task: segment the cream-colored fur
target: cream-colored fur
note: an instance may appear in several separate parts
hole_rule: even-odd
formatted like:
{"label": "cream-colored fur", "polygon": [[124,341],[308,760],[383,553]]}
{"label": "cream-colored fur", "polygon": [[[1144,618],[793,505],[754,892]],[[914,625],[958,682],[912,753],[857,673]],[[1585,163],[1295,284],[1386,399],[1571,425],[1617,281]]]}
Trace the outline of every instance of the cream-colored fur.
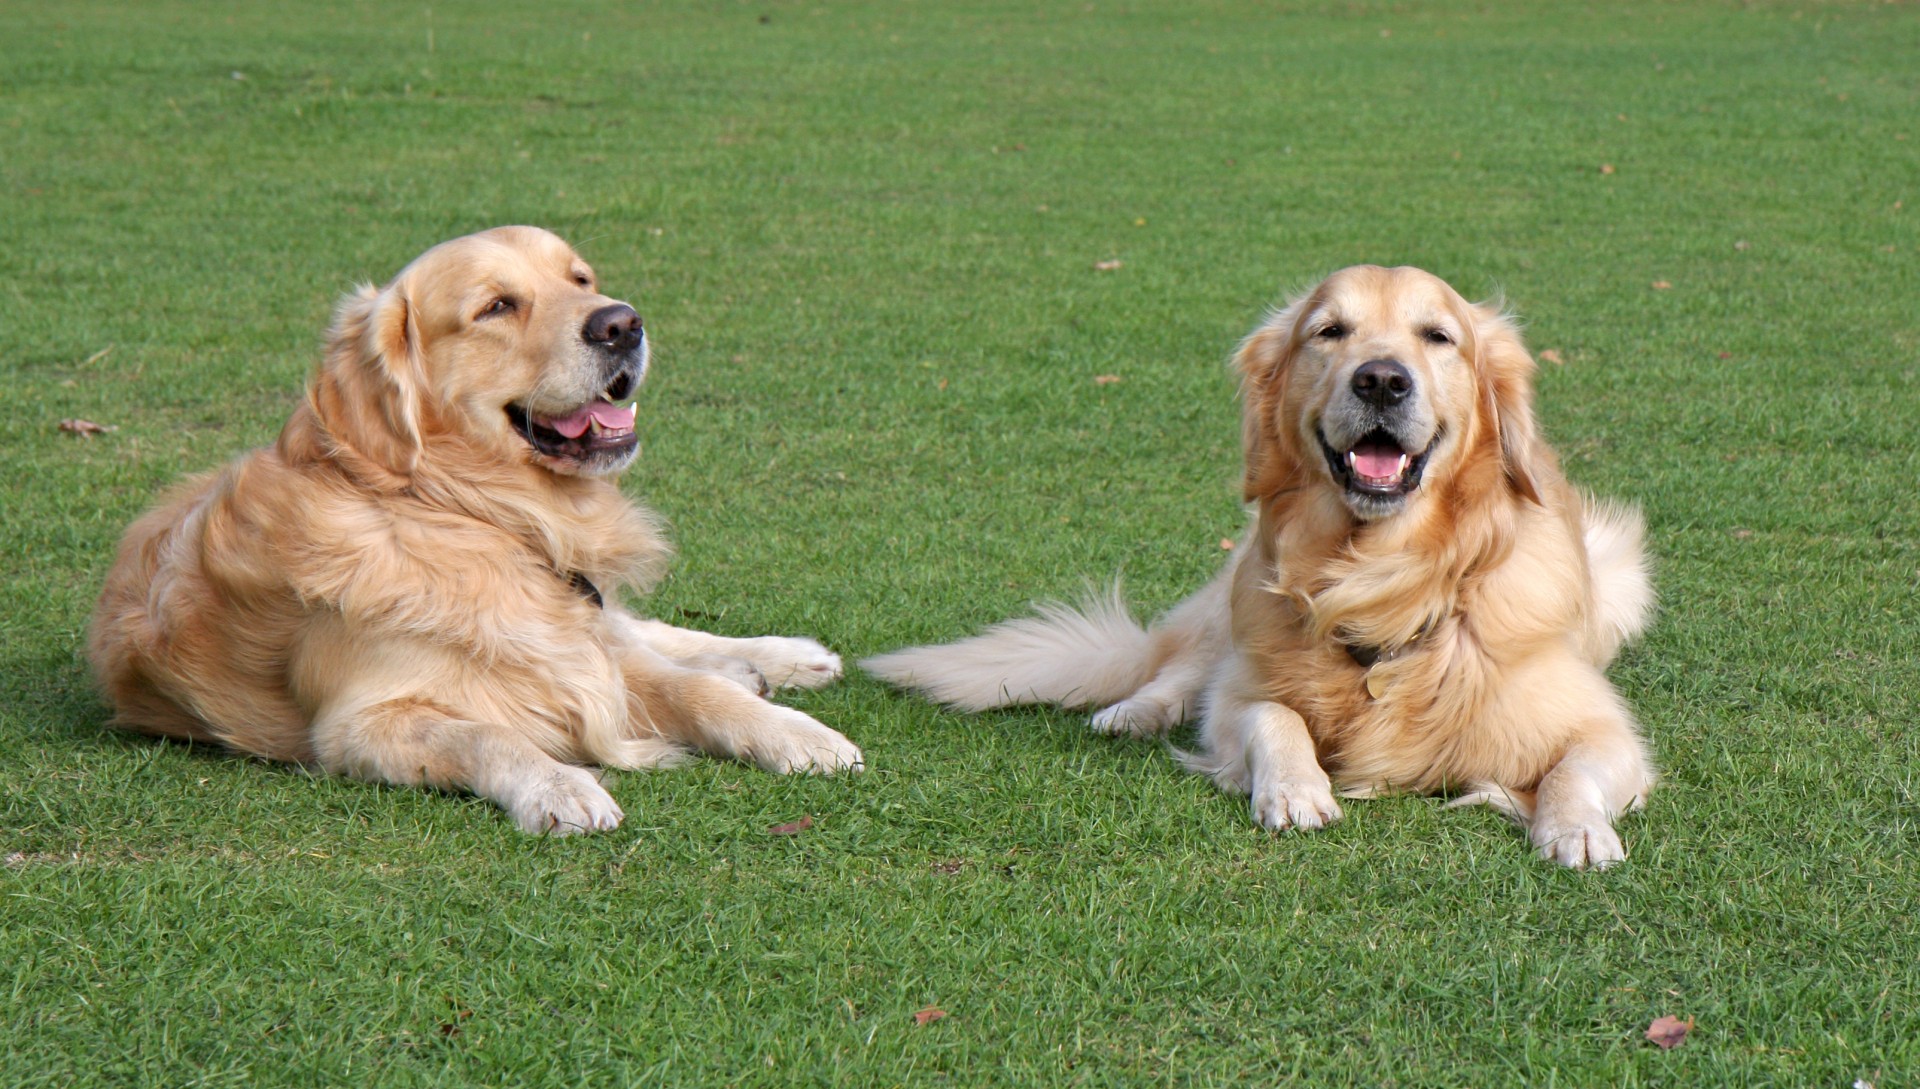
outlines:
{"label": "cream-colored fur", "polygon": [[589,766],[658,767],[698,750],[755,762],[768,770],[831,772],[861,767],[860,749],[806,715],[759,698],[769,685],[816,687],[840,676],[840,658],[808,638],[725,639],[631,616],[616,603],[618,588],[650,586],[669,554],[657,522],[611,484],[638,444],[590,437],[570,448],[543,449],[509,408],[555,418],[637,383],[647,363],[643,337],[594,344],[584,330],[594,314],[623,307],[597,291],[592,271],[558,237],[520,226],[459,238],[428,251],[381,289],[365,288],[344,300],[307,395],[274,444],[176,489],[127,531],[92,621],[88,654],[119,725],[385,782],[466,790],[495,801],[530,833],[614,828],[623,814]]}
{"label": "cream-colored fur", "polygon": [[[1533,420],[1530,358],[1511,319],[1416,269],[1346,269],[1286,306],[1246,339],[1235,359],[1244,383],[1245,494],[1256,520],[1218,578],[1143,634],[1114,599],[1079,614],[1056,606],[948,647],[912,647],[864,663],[875,674],[965,709],[1033,701],[1099,707],[1093,725],[1106,732],[1156,734],[1200,711],[1199,748],[1182,762],[1250,801],[1253,819],[1270,829],[1319,829],[1341,818],[1338,798],[1402,791],[1453,793],[1459,803],[1490,803],[1525,824],[1539,853],[1570,867],[1605,866],[1626,857],[1612,820],[1643,802],[1656,777],[1636,723],[1602,672],[1622,644],[1642,632],[1654,606],[1637,511],[1585,498],[1566,483]],[[1413,486],[1354,488],[1330,464],[1390,431],[1416,467]],[[1400,366],[1408,389],[1389,409],[1359,398],[1359,368],[1379,360]]]}

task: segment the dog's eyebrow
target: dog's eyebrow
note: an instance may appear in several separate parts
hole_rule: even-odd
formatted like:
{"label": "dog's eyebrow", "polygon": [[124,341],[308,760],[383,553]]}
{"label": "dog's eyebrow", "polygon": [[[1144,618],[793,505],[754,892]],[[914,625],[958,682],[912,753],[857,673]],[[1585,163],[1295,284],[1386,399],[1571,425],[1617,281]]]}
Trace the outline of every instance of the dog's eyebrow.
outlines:
{"label": "dog's eyebrow", "polygon": [[1338,310],[1330,303],[1324,303],[1306,312],[1301,319],[1299,326],[1301,330],[1308,330],[1331,323],[1337,323],[1344,324],[1338,316]]}

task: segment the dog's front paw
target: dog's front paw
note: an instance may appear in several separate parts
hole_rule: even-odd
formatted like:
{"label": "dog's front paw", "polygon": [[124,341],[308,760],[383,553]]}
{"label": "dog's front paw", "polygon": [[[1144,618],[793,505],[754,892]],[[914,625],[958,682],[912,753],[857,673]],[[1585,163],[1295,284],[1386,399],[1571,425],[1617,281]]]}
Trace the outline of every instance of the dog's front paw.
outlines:
{"label": "dog's front paw", "polygon": [[838,680],[845,673],[841,658],[819,642],[806,638],[770,636],[755,640],[754,663],[774,687],[818,688]]}
{"label": "dog's front paw", "polygon": [[508,813],[523,831],[533,834],[567,835],[615,829],[625,817],[622,811],[591,770],[570,765],[555,764],[548,768],[527,771],[527,779],[506,806]]}
{"label": "dog's front paw", "polygon": [[1253,818],[1260,826],[1276,831],[1291,829],[1308,830],[1320,829],[1341,819],[1342,812],[1333,795],[1330,783],[1323,778],[1318,782],[1271,780],[1256,776],[1251,793],[1250,801]]}
{"label": "dog's front paw", "polygon": [[1127,699],[1099,711],[1090,719],[1094,732],[1108,735],[1145,738],[1162,736],[1174,723],[1168,708],[1160,701],[1141,699]]}
{"label": "dog's front paw", "polygon": [[1587,821],[1541,821],[1530,830],[1530,837],[1542,857],[1573,869],[1603,869],[1625,859],[1626,851],[1616,831],[1605,820]]}
{"label": "dog's front paw", "polygon": [[841,734],[800,712],[785,707],[771,707],[779,716],[779,721],[749,755],[763,769],[778,773],[806,772],[820,774],[863,770],[864,762],[861,750]]}

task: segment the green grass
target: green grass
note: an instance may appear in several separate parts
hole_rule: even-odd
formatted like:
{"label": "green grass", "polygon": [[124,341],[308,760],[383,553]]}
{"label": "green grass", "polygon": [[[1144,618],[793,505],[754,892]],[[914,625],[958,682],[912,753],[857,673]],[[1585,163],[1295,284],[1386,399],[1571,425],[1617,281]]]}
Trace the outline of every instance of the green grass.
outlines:
{"label": "green grass", "polygon": [[[1067,4],[315,5],[0,2],[0,855],[0,1066],[9,1085],[1245,1084],[1898,1086],[1920,1081],[1919,507],[1920,337],[1920,13],[1892,4]],[[649,318],[659,368],[643,399],[644,458],[624,485],[673,520],[683,557],[650,609],[725,633],[812,633],[851,657],[972,629],[1120,570],[1143,610],[1163,608],[1202,582],[1239,524],[1230,348],[1280,293],[1354,261],[1423,264],[1474,296],[1502,292],[1564,363],[1541,374],[1543,420],[1577,482],[1645,504],[1665,602],[1658,627],[1614,669],[1666,769],[1648,811],[1623,823],[1632,859],[1601,876],[1554,871],[1495,816],[1410,798],[1357,803],[1329,833],[1273,837],[1151,744],[1092,738],[1077,717],[1038,709],[953,717],[859,677],[793,701],[863,744],[872,769],[856,779],[782,779],[720,762],[612,780],[628,823],[597,838],[531,840],[482,802],[357,784],[105,731],[77,649],[117,534],[165,482],[268,440],[295,401],[334,298],[451,234],[516,220],[559,229]],[[1660,1014],[1695,1018],[1694,1036],[1670,1053],[1640,1038]],[[55,431],[66,416],[119,426],[89,441]],[[765,830],[806,813],[816,825],[789,838]]]}

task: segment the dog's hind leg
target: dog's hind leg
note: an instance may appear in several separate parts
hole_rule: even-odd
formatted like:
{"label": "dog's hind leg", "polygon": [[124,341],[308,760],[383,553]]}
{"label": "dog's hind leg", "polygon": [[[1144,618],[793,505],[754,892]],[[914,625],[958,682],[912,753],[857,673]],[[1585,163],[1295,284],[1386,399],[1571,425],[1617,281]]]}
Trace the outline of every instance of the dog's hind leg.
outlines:
{"label": "dog's hind leg", "polygon": [[1209,678],[1217,666],[1219,653],[1224,649],[1224,640],[1198,645],[1180,645],[1146,683],[1128,697],[1092,715],[1091,724],[1095,732],[1118,736],[1155,737],[1186,721],[1196,713]]}
{"label": "dog's hind leg", "polygon": [[1150,677],[1127,697],[1102,709],[1091,718],[1092,729],[1103,734],[1142,737],[1158,736],[1196,715],[1202,695],[1230,645],[1229,591],[1235,566],[1230,562],[1209,584],[1179,604],[1155,624],[1149,634],[1154,659],[1159,663]]}
{"label": "dog's hind leg", "polygon": [[318,715],[312,732],[318,761],[327,771],[391,784],[467,791],[495,802],[527,833],[563,835],[618,827],[624,813],[591,770],[560,762],[505,726],[467,720],[425,699],[399,698]]}

